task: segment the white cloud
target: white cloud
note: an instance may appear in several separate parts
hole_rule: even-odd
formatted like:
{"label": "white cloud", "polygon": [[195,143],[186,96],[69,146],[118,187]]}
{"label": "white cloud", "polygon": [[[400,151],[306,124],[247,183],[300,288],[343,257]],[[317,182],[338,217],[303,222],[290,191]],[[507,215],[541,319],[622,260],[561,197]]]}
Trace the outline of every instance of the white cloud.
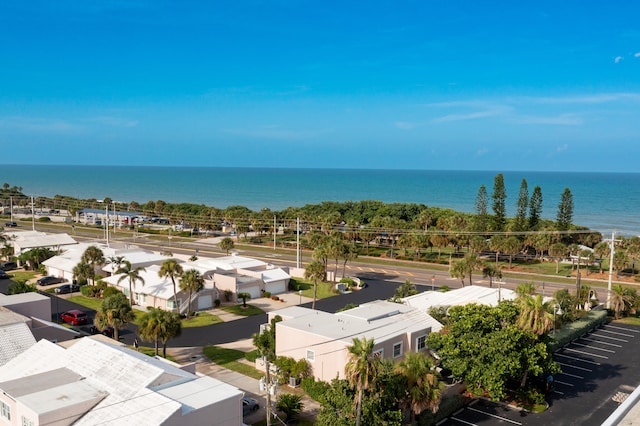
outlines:
{"label": "white cloud", "polygon": [[567,104],[571,103],[580,104],[593,104],[610,102],[627,100],[634,101],[640,101],[640,93],[631,93],[605,93],[581,96],[559,97],[519,97],[510,99],[515,103],[526,103],[549,104]]}
{"label": "white cloud", "polygon": [[459,121],[468,120],[472,120],[490,117],[493,117],[505,114],[511,108],[503,107],[497,107],[495,108],[486,110],[460,114],[450,114],[433,119],[432,122],[437,123]]}
{"label": "white cloud", "polygon": [[639,58],[640,56],[640,52],[636,52],[634,55],[634,57],[635,57]]}
{"label": "white cloud", "polygon": [[398,122],[394,122],[395,127],[396,127],[403,130],[407,130],[412,129],[416,127],[416,124],[414,123],[409,122],[397,121]]}
{"label": "white cloud", "polygon": [[556,151],[559,152],[563,152],[568,150],[569,148],[568,144],[564,144],[562,145],[557,147]]}
{"label": "white cloud", "polygon": [[617,56],[614,58],[614,62],[617,64],[621,62],[621,61],[625,58],[621,56]]}
{"label": "white cloud", "polygon": [[310,132],[300,132],[282,129],[277,125],[266,125],[251,129],[228,129],[224,130],[225,133],[256,138],[265,139],[288,140],[310,139],[317,136],[317,134]]}
{"label": "white cloud", "polygon": [[556,116],[527,116],[529,115],[514,117],[513,122],[520,124],[538,124],[561,125],[580,125],[584,122],[582,118],[574,114],[563,114]]}
{"label": "white cloud", "polygon": [[27,132],[44,132],[59,133],[63,134],[68,133],[77,133],[83,129],[83,127],[77,125],[61,119],[39,118],[16,116],[12,116],[8,117],[0,118],[0,128],[15,129]]}
{"label": "white cloud", "polygon": [[483,148],[478,149],[476,153],[477,156],[483,156],[489,153],[489,150],[485,147],[481,147]]}

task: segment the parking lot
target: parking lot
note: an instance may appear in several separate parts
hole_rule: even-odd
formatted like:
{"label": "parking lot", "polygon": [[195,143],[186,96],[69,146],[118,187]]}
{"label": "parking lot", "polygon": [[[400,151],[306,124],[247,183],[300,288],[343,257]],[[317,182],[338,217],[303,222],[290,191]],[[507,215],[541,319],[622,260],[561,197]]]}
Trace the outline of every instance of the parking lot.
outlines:
{"label": "parking lot", "polygon": [[483,400],[476,400],[439,425],[600,425],[618,406],[620,402],[640,384],[640,364],[637,359],[640,348],[640,327],[615,323],[608,323],[554,353],[554,360],[560,364],[563,371],[555,376],[555,387],[548,397],[549,409],[543,413],[533,414],[512,407]]}

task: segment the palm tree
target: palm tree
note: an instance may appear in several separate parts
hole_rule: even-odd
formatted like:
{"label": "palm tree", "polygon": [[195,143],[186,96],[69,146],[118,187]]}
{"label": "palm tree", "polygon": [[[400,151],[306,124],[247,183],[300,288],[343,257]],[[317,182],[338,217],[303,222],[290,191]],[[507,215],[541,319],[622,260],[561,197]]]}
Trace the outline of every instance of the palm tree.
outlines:
{"label": "palm tree", "polygon": [[521,298],[528,295],[530,296],[534,294],[535,294],[537,288],[536,287],[534,283],[535,282],[530,281],[518,285],[515,290],[516,293],[519,298]]}
{"label": "palm tree", "polygon": [[137,267],[133,268],[131,262],[124,260],[124,266],[122,266],[116,270],[115,274],[124,274],[116,281],[119,283],[127,279],[128,279],[129,283],[129,291],[130,303],[133,307],[134,302],[133,295],[133,286],[135,282],[140,281],[143,286],[145,282],[140,273],[147,270],[143,267]]}
{"label": "palm tree", "polygon": [[453,278],[457,278],[461,280],[462,287],[464,287],[465,286],[464,281],[466,274],[467,269],[465,265],[465,263],[463,259],[461,259],[456,261],[451,265],[450,272],[450,276]]}
{"label": "palm tree", "polygon": [[305,270],[304,277],[308,280],[312,280],[314,284],[314,293],[312,305],[312,309],[315,309],[316,300],[317,298],[317,283],[319,280],[322,281],[326,278],[326,267],[323,262],[318,260],[314,260],[309,264]]}
{"label": "palm tree", "polygon": [[559,272],[559,266],[560,260],[566,256],[568,252],[568,248],[566,244],[559,242],[550,246],[549,251],[550,255],[555,258],[556,262],[556,274],[560,273]]}
{"label": "palm tree", "polygon": [[72,270],[73,278],[77,283],[82,284],[87,282],[92,276],[93,271],[90,265],[81,262],[76,265]]}
{"label": "palm tree", "polygon": [[237,295],[238,298],[242,299],[243,304],[243,308],[246,308],[246,300],[251,298],[251,294],[247,292],[242,292]]}
{"label": "palm tree", "polygon": [[91,276],[92,284],[96,284],[93,281],[95,274],[95,269],[96,265],[101,265],[105,263],[105,259],[104,254],[101,249],[95,246],[89,246],[83,254],[81,258],[81,262],[85,263],[90,265],[93,272]]}
{"label": "palm tree", "polygon": [[173,285],[174,299],[174,309],[179,309],[177,297],[176,283],[175,279],[181,277],[184,271],[181,265],[174,259],[168,259],[162,263],[160,270],[158,272],[158,276],[166,278],[170,278]]}
{"label": "palm tree", "polygon": [[181,321],[178,313],[166,311],[159,308],[150,308],[141,318],[138,332],[144,340],[154,340],[155,355],[158,356],[158,342],[161,341],[163,345],[163,357],[166,358],[166,344],[170,338],[176,337],[181,334]]}
{"label": "palm tree", "polygon": [[122,293],[117,293],[103,300],[101,306],[98,310],[94,319],[95,326],[102,330],[110,326],[114,328],[114,339],[118,341],[119,339],[119,330],[125,327],[128,322],[133,321],[135,317],[130,304]]}
{"label": "palm tree", "polygon": [[610,295],[610,306],[614,313],[614,319],[619,319],[622,312],[626,311],[629,306],[633,303],[634,299],[626,290],[621,284],[612,285],[612,289]]}
{"label": "palm tree", "polygon": [[180,281],[179,285],[181,290],[188,292],[188,309],[187,318],[189,318],[192,311],[191,307],[192,299],[192,293],[196,293],[200,291],[204,288],[204,279],[199,271],[191,269],[184,272]]}
{"label": "palm tree", "polygon": [[404,397],[404,405],[409,408],[411,424],[415,424],[417,414],[428,408],[434,413],[437,411],[444,387],[444,383],[440,379],[439,375],[436,370],[432,358],[420,352],[407,352],[404,359],[395,366],[395,370],[406,379],[406,393]]}
{"label": "palm tree", "polygon": [[537,335],[542,335],[553,329],[554,324],[553,319],[553,302],[545,302],[541,293],[534,296],[528,295],[523,295],[519,298],[521,310],[520,314],[517,320],[517,324],[520,329],[531,332]]}
{"label": "palm tree", "polygon": [[489,278],[490,288],[492,288],[493,279],[496,278],[501,279],[502,277],[502,273],[500,269],[493,265],[485,265],[482,270],[483,278]]}
{"label": "palm tree", "polygon": [[112,274],[115,274],[115,270],[119,269],[124,262],[125,258],[124,256],[110,256],[108,259],[108,264],[109,262],[112,266]]}
{"label": "palm tree", "polygon": [[225,250],[226,254],[228,255],[230,250],[232,250],[235,246],[234,240],[229,237],[225,237],[220,241],[218,245],[219,245],[220,249]]}
{"label": "palm tree", "polygon": [[360,426],[361,422],[363,393],[375,383],[377,368],[379,359],[373,355],[373,349],[375,344],[373,339],[368,340],[364,337],[361,339],[353,338],[353,345],[348,347],[348,361],[345,367],[345,375],[351,386],[355,387],[357,391],[356,402],[356,426]]}

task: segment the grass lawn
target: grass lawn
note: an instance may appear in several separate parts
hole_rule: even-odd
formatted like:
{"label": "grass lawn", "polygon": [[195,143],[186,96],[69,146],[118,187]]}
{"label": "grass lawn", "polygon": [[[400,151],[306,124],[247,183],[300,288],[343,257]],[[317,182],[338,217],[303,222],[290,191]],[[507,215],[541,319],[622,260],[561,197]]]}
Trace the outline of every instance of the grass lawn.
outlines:
{"label": "grass lawn", "polygon": [[207,326],[223,322],[224,321],[217,316],[206,312],[199,312],[196,316],[189,319],[184,318],[181,322],[183,328],[189,328]]}
{"label": "grass lawn", "polygon": [[204,354],[213,362],[221,366],[226,368],[256,379],[261,379],[265,374],[252,367],[240,361],[241,359],[245,358],[245,352],[233,349],[222,348],[215,346],[205,346],[203,349]]}
{"label": "grass lawn", "polygon": [[84,296],[72,296],[67,299],[70,301],[81,305],[93,310],[97,310],[100,309],[102,303],[102,299],[98,299]]}
{"label": "grass lawn", "polygon": [[34,278],[37,274],[36,272],[32,271],[8,271],[7,274],[15,281],[23,280],[28,281]]}
{"label": "grass lawn", "polygon": [[223,306],[218,308],[228,313],[244,316],[250,316],[259,315],[265,313],[262,309],[248,304],[245,308],[242,304],[237,305]]}
{"label": "grass lawn", "polygon": [[[292,288],[296,288],[302,290],[302,295],[309,298],[313,298],[314,289],[314,285],[312,281],[309,281],[298,278],[292,278],[291,281],[295,281],[294,283],[290,284]],[[317,287],[317,299],[321,299],[336,296],[336,293],[333,292],[334,284],[325,282],[318,282]]]}

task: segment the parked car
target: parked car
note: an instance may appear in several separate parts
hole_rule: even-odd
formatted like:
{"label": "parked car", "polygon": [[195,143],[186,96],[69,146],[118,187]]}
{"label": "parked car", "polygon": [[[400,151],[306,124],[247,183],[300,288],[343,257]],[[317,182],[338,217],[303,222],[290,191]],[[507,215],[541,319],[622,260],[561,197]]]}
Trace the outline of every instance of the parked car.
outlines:
{"label": "parked car", "polygon": [[80,286],[75,284],[64,284],[54,289],[56,294],[67,294],[80,291]]}
{"label": "parked car", "polygon": [[258,410],[259,409],[259,405],[257,401],[255,399],[247,397],[243,397],[242,400],[243,416],[250,414]]}
{"label": "parked car", "polygon": [[12,270],[17,269],[17,263],[15,262],[9,261],[11,262],[6,262],[0,263],[0,269],[2,269],[4,271]]}
{"label": "parked car", "polygon": [[5,223],[5,227],[17,227],[17,223],[14,221],[9,221]]}
{"label": "parked car", "polygon": [[86,313],[82,311],[78,310],[71,310],[66,312],[61,315],[61,319],[65,322],[74,325],[84,325],[89,323],[89,319]]}
{"label": "parked car", "polygon": [[37,284],[43,286],[51,285],[61,283],[65,281],[63,278],[61,278],[53,276],[46,276],[37,280]]}
{"label": "parked car", "polygon": [[108,337],[113,338],[114,336],[114,331],[113,327],[109,326],[107,327],[103,330],[102,331],[94,325],[92,325],[89,330],[91,334],[100,334],[100,333]]}
{"label": "parked car", "polygon": [[6,279],[10,278],[8,274],[3,270],[0,269],[0,279]]}

